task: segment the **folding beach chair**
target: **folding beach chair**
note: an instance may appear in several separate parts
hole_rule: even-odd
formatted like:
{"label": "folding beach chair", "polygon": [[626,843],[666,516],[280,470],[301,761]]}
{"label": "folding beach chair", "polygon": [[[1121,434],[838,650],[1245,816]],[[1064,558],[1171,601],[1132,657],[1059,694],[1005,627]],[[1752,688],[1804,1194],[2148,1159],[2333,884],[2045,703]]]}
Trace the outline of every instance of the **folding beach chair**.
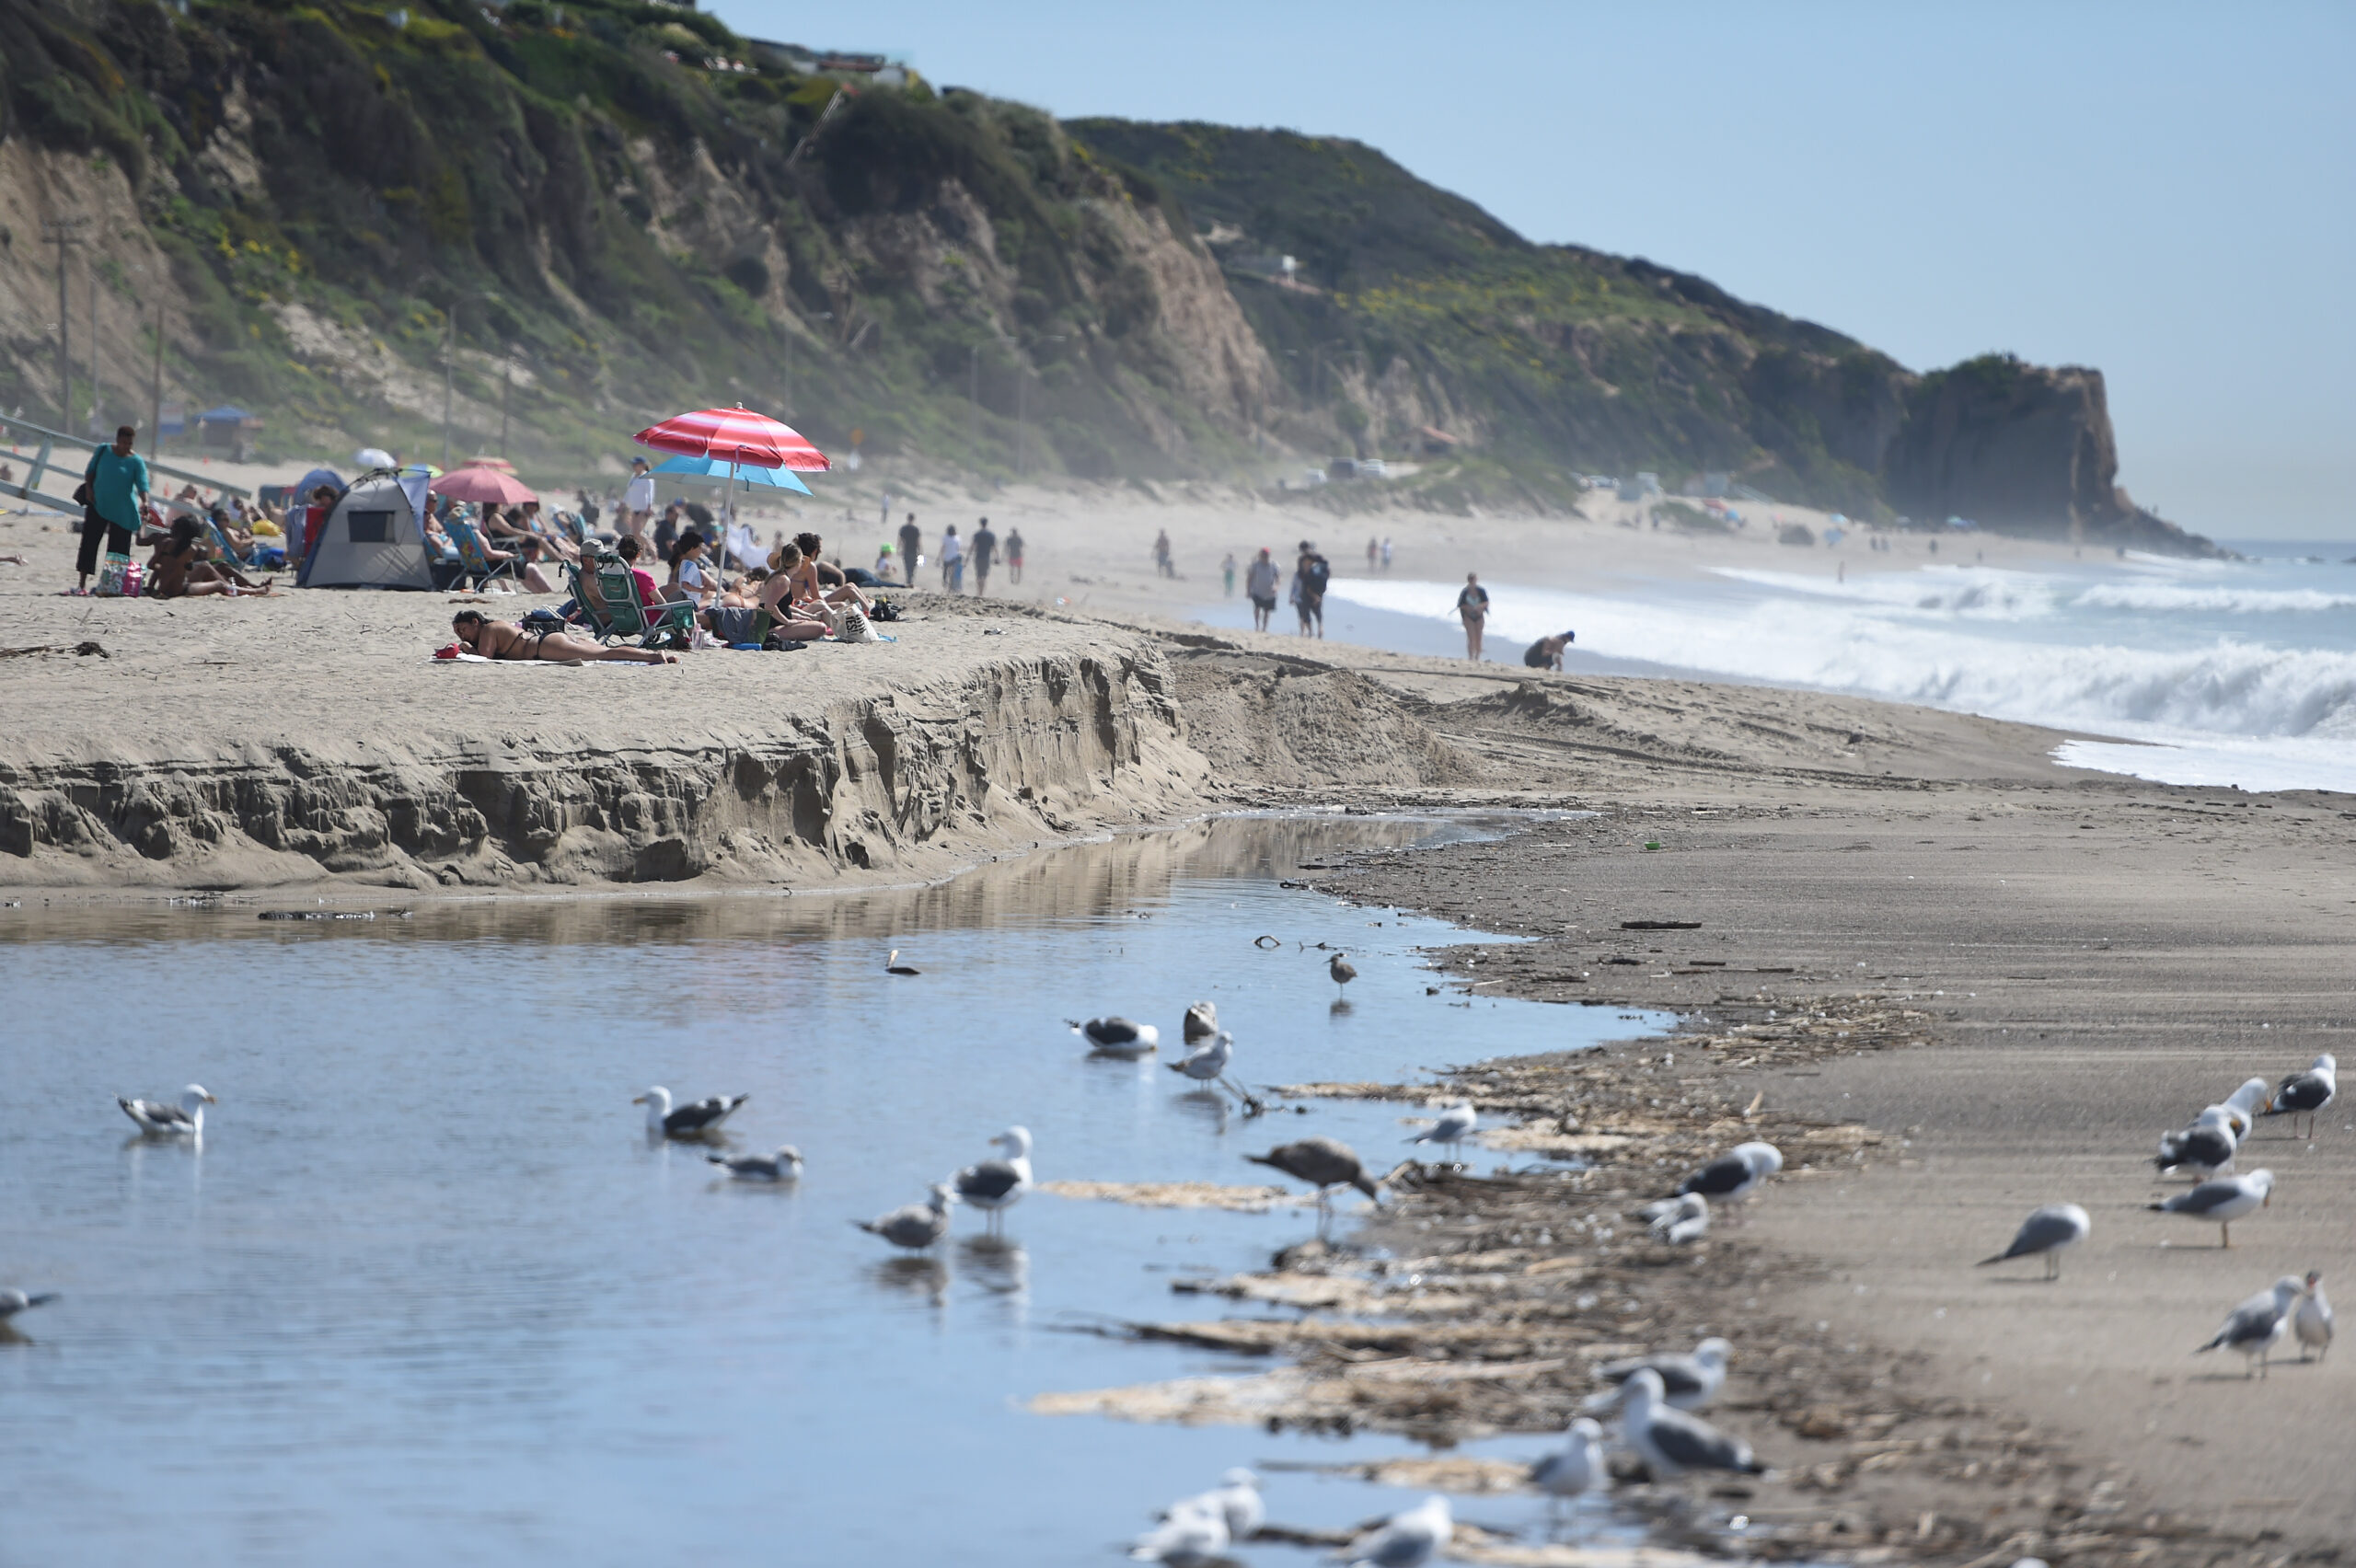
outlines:
{"label": "folding beach chair", "polygon": [[651,607],[640,605],[634,574],[618,556],[599,556],[587,567],[566,561],[565,568],[574,595],[577,616],[600,642],[609,644],[634,638],[640,647],[651,648],[675,639],[681,647],[691,641],[696,606],[689,601],[673,601]]}
{"label": "folding beach chair", "polygon": [[471,586],[479,591],[492,579],[504,575],[512,582],[520,582],[516,559],[512,559],[494,565],[490,559],[485,547],[472,522],[453,513],[443,521],[445,532],[457,547],[460,556],[461,576],[471,580]]}

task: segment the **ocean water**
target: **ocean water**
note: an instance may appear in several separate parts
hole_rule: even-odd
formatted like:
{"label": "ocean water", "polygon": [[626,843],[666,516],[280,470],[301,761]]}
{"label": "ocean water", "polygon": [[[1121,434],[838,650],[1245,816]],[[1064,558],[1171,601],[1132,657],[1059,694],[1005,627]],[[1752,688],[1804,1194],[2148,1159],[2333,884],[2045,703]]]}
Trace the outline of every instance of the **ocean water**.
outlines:
{"label": "ocean water", "polygon": [[[1434,993],[1423,951],[1462,932],[1282,885],[1306,859],[1502,831],[1496,820],[1236,817],[1022,859],[920,890],[799,898],[486,900],[363,920],[260,922],[258,905],[55,916],[36,896],[1,913],[0,1284],[63,1293],[0,1341],[0,1565],[171,1561],[174,1564],[1114,1563],[1153,1511],[1242,1462],[1265,1467],[1273,1518],[1331,1529],[1413,1504],[1415,1497],[1303,1470],[1414,1450],[1403,1442],[1043,1417],[1024,1409],[1035,1394],[1265,1368],[1269,1363],[1103,1337],[1108,1322],[1238,1314],[1231,1303],[1171,1293],[1172,1277],[1250,1269],[1316,1228],[1305,1205],[1253,1215],[1143,1209],[1034,1194],[1009,1212],[1002,1242],[964,1210],[935,1258],[904,1257],[846,1223],[918,1198],[1011,1123],[1029,1126],[1040,1180],[1263,1182],[1242,1154],[1317,1131],[1345,1138],[1383,1168],[1407,1152],[1407,1106],[1331,1101],[1250,1120],[1158,1066],[1089,1059],[1063,1020],[1122,1010],[1175,1033],[1188,1001],[1217,1001],[1246,1083],[1406,1077],[1446,1064],[1657,1032],[1665,1016]],[[799,1186],[758,1189],[721,1180],[697,1147],[647,1140],[631,1097],[656,1081],[685,1096],[751,1091],[729,1129],[738,1149],[796,1142],[809,1161]],[[114,1095],[171,1096],[192,1079],[216,1094],[202,1149],[138,1140]],[[1539,1499],[1466,1499],[1461,1516],[1534,1539]],[[1361,974],[1339,1009],[1317,942],[1347,948]],[[1579,1538],[1626,1540],[1602,1508],[1586,1509]],[[1533,1458],[1542,1437],[1472,1444],[1478,1454]],[[1235,1554],[1260,1568],[1306,1560],[1272,1546]],[[884,974],[891,949],[919,976]]]}
{"label": "ocean water", "polygon": [[[1637,673],[1677,672],[1869,696],[2043,724],[2101,738],[2063,743],[2055,753],[2063,764],[2181,784],[2356,790],[2356,545],[2248,542],[2244,561],[2189,561],[2132,553],[2024,571],[1956,562],[1895,567],[1889,558],[1845,547],[1846,582],[1835,582],[1831,551],[1793,549],[1790,569],[1724,569],[1701,581],[1606,579],[1583,591],[1530,587],[1484,579],[1493,599],[1486,656],[1512,663],[1537,636],[1576,630],[1575,668]],[[1452,609],[1458,583],[1337,576],[1328,594],[1328,635],[1409,651],[1461,656],[1464,643]],[[1249,624],[1225,604],[1203,614],[1214,625]]]}

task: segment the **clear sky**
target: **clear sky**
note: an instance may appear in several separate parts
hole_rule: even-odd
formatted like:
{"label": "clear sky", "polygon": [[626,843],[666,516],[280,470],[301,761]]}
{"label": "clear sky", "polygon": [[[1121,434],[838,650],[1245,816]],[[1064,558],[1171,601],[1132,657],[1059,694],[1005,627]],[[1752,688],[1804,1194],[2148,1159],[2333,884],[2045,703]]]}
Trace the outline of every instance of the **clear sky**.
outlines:
{"label": "clear sky", "polygon": [[925,77],[1079,115],[1200,120],[1355,137],[1380,147],[1423,178],[1472,198],[1530,237],[1637,255],[1706,276],[1740,296],[1837,328],[1923,369],[1994,349],[2106,372],[2125,483],[2139,500],[2200,531],[2231,537],[2356,537],[2348,478],[2356,367],[2356,4],[1985,3],[1549,4],[1192,0],[1170,6],[1063,0],[873,0],[838,12],[768,0],[715,0],[739,31],[819,47],[909,51]]}

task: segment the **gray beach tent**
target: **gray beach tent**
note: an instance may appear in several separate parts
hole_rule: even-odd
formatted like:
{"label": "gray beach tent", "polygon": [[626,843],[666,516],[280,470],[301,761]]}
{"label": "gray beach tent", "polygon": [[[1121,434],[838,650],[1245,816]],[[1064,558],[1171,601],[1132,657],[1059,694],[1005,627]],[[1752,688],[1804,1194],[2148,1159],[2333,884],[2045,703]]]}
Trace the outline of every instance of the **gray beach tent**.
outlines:
{"label": "gray beach tent", "polygon": [[433,590],[434,583],[422,528],[430,476],[422,471],[375,470],[360,476],[338,500],[314,548],[308,550],[298,577],[299,586]]}

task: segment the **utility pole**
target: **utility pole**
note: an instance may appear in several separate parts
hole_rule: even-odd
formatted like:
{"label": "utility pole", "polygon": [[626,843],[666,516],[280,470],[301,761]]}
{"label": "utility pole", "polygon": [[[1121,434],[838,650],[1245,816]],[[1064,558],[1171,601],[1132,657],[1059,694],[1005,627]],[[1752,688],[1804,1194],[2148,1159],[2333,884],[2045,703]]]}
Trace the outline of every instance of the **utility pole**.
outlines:
{"label": "utility pole", "polygon": [[44,240],[57,245],[58,316],[59,427],[70,431],[72,417],[70,333],[66,256],[67,246],[82,243],[82,232],[91,221],[86,215],[44,220],[42,229]]}

